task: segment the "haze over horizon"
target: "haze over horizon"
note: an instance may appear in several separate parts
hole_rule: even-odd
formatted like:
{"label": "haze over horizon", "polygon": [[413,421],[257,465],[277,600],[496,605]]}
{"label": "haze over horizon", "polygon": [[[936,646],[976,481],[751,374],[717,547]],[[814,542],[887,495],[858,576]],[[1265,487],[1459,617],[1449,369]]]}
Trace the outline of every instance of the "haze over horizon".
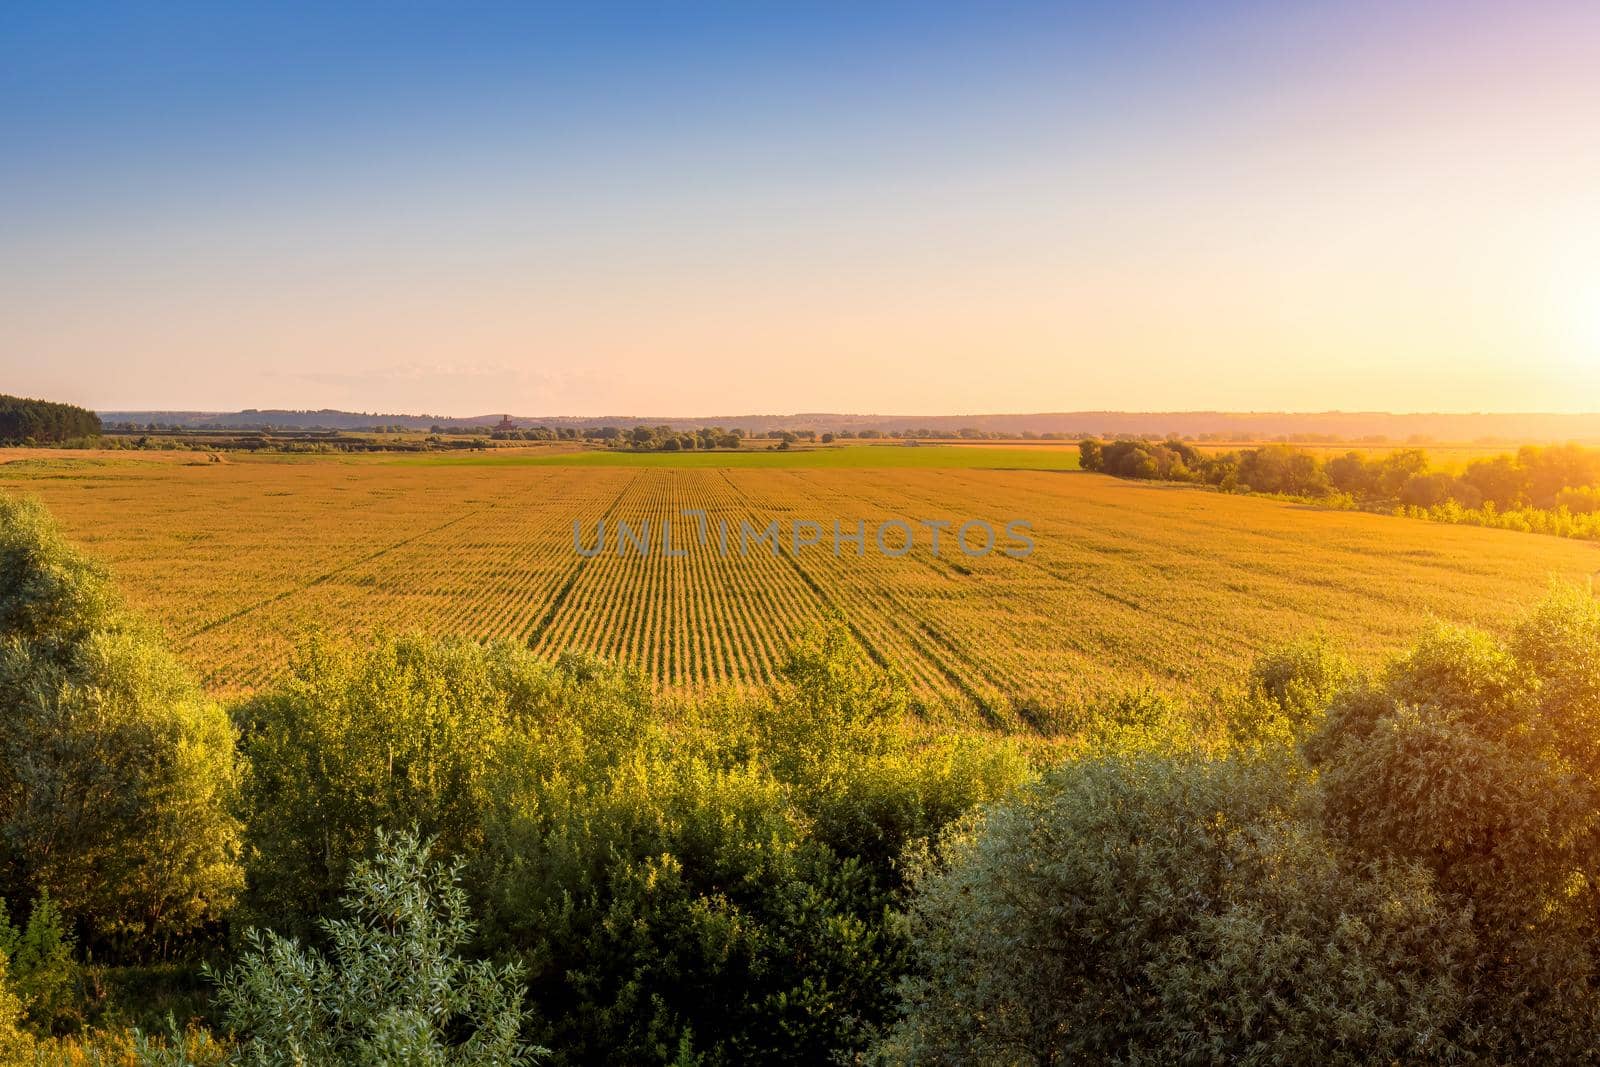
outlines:
{"label": "haze over horizon", "polygon": [[1417,411],[1333,409],[1318,410],[1197,408],[1193,409],[1123,409],[1099,408],[1028,411],[994,411],[960,410],[916,412],[884,411],[819,411],[758,408],[747,410],[670,412],[653,410],[577,412],[521,411],[497,408],[470,411],[382,410],[366,406],[347,407],[292,405],[272,407],[252,406],[220,408],[137,407],[109,405],[93,409],[99,412],[127,413],[240,414],[251,411],[319,412],[461,419],[501,416],[524,419],[546,417],[568,420],[635,417],[680,420],[725,417],[772,417],[843,416],[861,418],[985,418],[1000,417],[1011,418],[1091,412],[1120,415],[1193,415],[1222,414],[1238,416],[1271,415],[1300,416],[1337,415],[1379,415],[1399,418],[1414,416],[1600,416],[1600,410],[1548,411]]}
{"label": "haze over horizon", "polygon": [[347,409],[401,413],[854,412],[903,415],[1067,411],[1597,412],[1600,393],[1600,5],[1573,2],[1266,5],[1239,0],[1216,5],[811,5],[801,8],[604,6],[569,12],[516,4],[375,7],[64,4],[0,9],[0,329],[0,390],[115,410]]}

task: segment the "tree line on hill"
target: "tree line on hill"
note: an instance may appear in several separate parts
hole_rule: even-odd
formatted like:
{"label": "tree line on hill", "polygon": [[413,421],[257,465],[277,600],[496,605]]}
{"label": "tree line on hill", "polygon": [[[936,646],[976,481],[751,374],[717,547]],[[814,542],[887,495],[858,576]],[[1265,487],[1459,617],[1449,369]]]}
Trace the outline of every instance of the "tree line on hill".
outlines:
{"label": "tree line on hill", "polygon": [[[1208,484],[1223,490],[1276,494],[1362,506],[1388,506],[1455,521],[1493,520],[1496,514],[1542,512],[1584,517],[1600,515],[1600,450],[1574,445],[1521,447],[1516,453],[1471,460],[1460,474],[1434,469],[1426,450],[1407,448],[1372,456],[1354,450],[1325,460],[1303,450],[1283,445],[1207,454],[1180,440],[1157,442],[1140,439],[1105,441],[1086,437],[1079,445],[1081,468],[1122,477]],[[1572,525],[1579,532],[1590,530],[1594,524],[1582,521]]]}
{"label": "tree line on hill", "polygon": [[720,427],[705,427],[693,432],[675,430],[665,425],[652,426],[639,425],[629,430],[614,426],[578,428],[555,428],[540,426],[524,429],[497,429],[490,434],[493,440],[515,440],[548,441],[573,440],[643,451],[670,451],[704,449],[737,449],[746,437],[743,430],[726,431]]}
{"label": "tree line on hill", "polygon": [[919,719],[901,678],[865,657],[844,625],[821,626],[795,644],[773,686],[673,702],[656,696],[637,675],[579,654],[546,661],[515,645],[396,635],[359,646],[308,638],[284,681],[224,706],[211,699],[37,504],[0,495],[0,1051],[3,1063],[344,1064],[1277,1062],[1586,1062],[1600,1042],[1600,603],[1559,589],[1506,636],[1438,625],[1379,671],[1359,672],[1324,642],[1309,639],[1262,655],[1242,687],[1191,707],[1140,692],[1058,723],[1058,737],[1006,734]]}
{"label": "tree line on hill", "polygon": [[811,444],[855,440],[1072,440],[1068,436],[1052,434],[1010,434],[965,428],[955,432],[920,429],[887,432],[871,429],[858,431],[820,432],[814,429],[774,430],[748,432],[740,428],[726,429],[719,426],[702,427],[696,430],[682,430],[666,424],[650,425],[639,424],[630,429],[612,425],[576,428],[537,426],[526,428],[497,428],[487,433],[494,440],[583,441],[640,451],[680,451],[741,448],[747,442],[763,440],[791,446],[797,443]]}
{"label": "tree line on hill", "polygon": [[94,412],[73,405],[0,394],[0,445],[37,444],[59,444],[99,437],[102,423]]}
{"label": "tree line on hill", "polygon": [[[1147,436],[1246,442],[1356,442],[1371,445],[1453,442],[1499,444],[1600,439],[1600,414],[1575,415],[1527,414],[1399,414],[1379,412],[1245,413],[1218,411],[1141,412],[1079,411],[1005,414],[923,415],[808,413],[753,415],[722,414],[691,419],[629,415],[512,417],[511,422],[565,429],[667,424],[675,431],[691,432],[706,424],[742,429],[748,434],[808,429],[834,433],[871,431],[886,436],[952,437],[971,432],[1002,438],[1036,438],[1074,441],[1084,436]],[[102,411],[107,422],[156,423],[163,429],[336,429],[367,432],[378,426],[457,434],[494,426],[506,416],[482,415],[467,418],[370,412],[247,409],[240,412]]]}
{"label": "tree line on hill", "polygon": [[[797,444],[830,444],[838,440],[918,440],[935,438],[933,431],[908,431],[891,435],[873,431],[833,433],[806,429],[748,433],[738,428],[704,427],[690,432],[664,425],[646,426],[554,427],[542,425],[506,428],[433,426],[423,438],[396,426],[372,426],[361,431],[339,430],[316,431],[216,430],[168,427],[157,424],[111,423],[105,447],[120,449],[264,451],[305,452],[432,451],[485,448],[488,442],[569,442],[632,451],[733,450],[768,441],[768,447],[787,448]],[[1001,435],[963,432],[962,440],[1001,439]]]}

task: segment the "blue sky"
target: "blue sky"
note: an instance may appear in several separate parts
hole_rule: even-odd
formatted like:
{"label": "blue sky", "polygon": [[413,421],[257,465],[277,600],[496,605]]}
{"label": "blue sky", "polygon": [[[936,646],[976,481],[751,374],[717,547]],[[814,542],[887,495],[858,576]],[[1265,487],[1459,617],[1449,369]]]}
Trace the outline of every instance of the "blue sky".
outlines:
{"label": "blue sky", "polygon": [[346,406],[367,409],[582,413],[840,409],[917,412],[1085,408],[1599,408],[1592,377],[1575,391],[1572,377],[1600,367],[1600,271],[1594,266],[1598,17],[1585,5],[1372,4],[918,5],[72,4],[8,4],[0,19],[0,341],[4,388],[108,407]]}

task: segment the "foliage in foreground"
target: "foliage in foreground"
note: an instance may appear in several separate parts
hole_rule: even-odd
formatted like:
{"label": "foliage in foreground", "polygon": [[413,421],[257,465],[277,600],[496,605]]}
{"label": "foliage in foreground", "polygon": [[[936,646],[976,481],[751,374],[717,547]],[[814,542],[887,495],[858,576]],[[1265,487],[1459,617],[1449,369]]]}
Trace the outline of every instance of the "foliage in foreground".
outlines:
{"label": "foliage in foreground", "polygon": [[123,610],[102,571],[66,544],[55,524],[38,504],[0,495],[0,708],[0,893],[13,905],[47,894],[93,946],[126,957],[142,957],[224,914],[243,881],[237,858],[239,823],[230,809],[237,782],[233,735],[228,719],[154,637]]}
{"label": "foliage in foreground", "polygon": [[43,1034],[69,1028],[76,1021],[78,996],[79,968],[73,957],[74,940],[55,902],[44,892],[34,903],[25,925],[18,929],[0,901],[0,952],[8,963],[10,987],[17,997],[30,1029]]}
{"label": "foliage in foreground", "polygon": [[1570,589],[1552,595],[1503,642],[1477,631],[1441,626],[1426,636],[1374,683],[1345,690],[1305,748],[1323,780],[1323,822],[1335,836],[1368,855],[1392,856],[1428,870],[1438,888],[1468,912],[1478,944],[1468,1014],[1497,1058],[1566,1061],[1595,1056],[1600,1048],[1600,944],[1594,924],[1600,909],[1600,601]]}
{"label": "foliage in foreground", "polygon": [[[152,1037],[136,1030],[96,1030],[74,1039],[37,1042],[20,1030],[14,1038],[15,1056],[0,1062],[165,1067],[473,1067],[515,1067],[534,1063],[546,1051],[523,1042],[528,1015],[519,967],[464,960],[460,954],[474,931],[466,895],[460,884],[461,864],[431,863],[431,846],[410,833],[387,835],[379,831],[373,860],[356,863],[341,903],[347,917],[320,923],[327,952],[272,933],[249,930],[242,959],[224,974],[211,974],[225,1025],[236,1040],[219,1042],[204,1030],[182,1029],[169,1020],[167,1035]],[[4,1021],[19,1016],[22,1004],[11,995],[0,996],[0,1053],[9,1051]]]}
{"label": "foliage in foreground", "polygon": [[466,895],[460,884],[460,865],[430,864],[430,846],[410,834],[380,835],[374,860],[355,865],[342,904],[349,917],[321,922],[328,955],[273,933],[248,932],[245,959],[218,980],[218,1000],[230,1029],[243,1036],[233,1062],[254,1067],[297,1064],[399,1067],[418,1064],[509,1067],[532,1063],[540,1051],[522,1042],[525,1013],[520,968],[462,961],[458,954],[473,932]]}
{"label": "foliage in foreground", "polygon": [[1300,778],[1276,761],[1214,760],[1145,753],[1104,755],[1070,763],[944,843],[943,865],[922,873],[911,910],[919,969],[904,987],[907,1016],[885,1047],[894,1059],[909,1063],[1170,1062],[1246,1063],[1415,1061],[1432,1053],[1443,1038],[1437,1023],[1457,1011],[1472,938],[1463,917],[1439,898],[1424,874],[1402,865],[1370,864],[1334,845],[1299,813],[1306,800]]}
{"label": "foliage in foreground", "polygon": [[[975,733],[936,737],[910,715],[902,682],[866,660],[845,628],[819,628],[789,652],[778,684],[761,693],[664,704],[634,675],[577,655],[546,663],[517,646],[388,637],[365,649],[307,644],[291,680],[236,707],[237,735],[35,509],[0,500],[0,778],[6,900],[18,923],[0,924],[0,1062],[187,1064],[302,1062],[506,1062],[548,1044],[552,1061],[716,1064],[884,1059],[906,1062],[1591,1062],[1600,1033],[1600,606],[1573,590],[1555,594],[1506,638],[1441,626],[1375,676],[1359,675],[1323,641],[1265,654],[1244,690],[1198,710],[1144,693],[1115,703],[1055,752],[1073,755],[1034,781],[1017,740]],[[185,1024],[161,1040],[110,1027],[68,1038],[74,950],[160,956],[199,942],[214,919],[288,930],[245,940],[245,959],[219,982],[217,1038]],[[375,826],[410,827],[464,864],[432,865],[416,836],[370,842]],[[83,825],[49,824],[51,788],[77,807]]]}
{"label": "foliage in foreground", "polygon": [[21,1000],[13,990],[9,981],[9,964],[4,956],[0,954],[0,1063],[13,1064],[25,1064],[35,1055],[36,1043],[32,1036],[22,1025],[24,1006]]}
{"label": "foliage in foreground", "polygon": [[251,770],[247,792],[252,857],[246,910],[256,920],[293,929],[321,911],[366,848],[371,826],[414,824],[443,851],[472,857],[464,879],[483,920],[475,948],[524,963],[537,1019],[530,1034],[563,1061],[811,1062],[865,1046],[872,1027],[889,1015],[906,945],[893,914],[902,881],[898,859],[907,843],[929,839],[970,807],[1004,793],[1027,773],[1026,760],[1010,742],[973,736],[930,738],[906,718],[905,688],[868,663],[842,628],[824,628],[793,649],[774,692],[683,706],[660,705],[638,677],[578,655],[550,663],[512,646],[396,637],[360,654],[312,642],[287,685],[246,703],[238,715]]}
{"label": "foliage in foreground", "polygon": [[[1600,857],[1600,604],[1574,591],[1560,591],[1501,642],[1473,630],[1439,627],[1375,678],[1353,680],[1331,695],[1325,715],[1276,695],[1325,693],[1326,663],[1320,656],[1277,657],[1259,670],[1251,714],[1270,717],[1275,706],[1294,745],[1261,746],[1223,758],[1184,750],[1108,751],[1069,763],[948,835],[916,875],[909,912],[916,965],[903,987],[903,1016],[879,1048],[891,1061],[981,1064],[1056,1062],[1591,1062],[1600,1048],[1600,944],[1594,933]],[[1302,680],[1286,686],[1284,668],[1299,663]]]}

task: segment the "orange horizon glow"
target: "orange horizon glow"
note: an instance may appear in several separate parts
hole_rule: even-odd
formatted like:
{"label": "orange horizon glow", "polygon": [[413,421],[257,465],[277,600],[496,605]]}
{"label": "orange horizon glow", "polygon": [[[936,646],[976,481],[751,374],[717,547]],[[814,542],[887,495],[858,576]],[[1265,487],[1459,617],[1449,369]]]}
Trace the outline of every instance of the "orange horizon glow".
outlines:
{"label": "orange horizon glow", "polygon": [[[71,65],[28,56],[0,119],[16,152],[0,174],[0,389],[110,409],[348,408],[362,411],[576,415],[844,411],[904,414],[1073,410],[1600,411],[1600,8],[1577,3],[1306,6],[1135,16],[1034,11],[992,21],[903,12],[845,32],[708,22],[706,38],[593,42],[601,69],[579,62],[592,27],[569,27],[573,69],[522,62],[508,44],[502,69],[475,75],[472,51],[438,62],[397,29],[352,21],[320,28],[332,39],[377,40],[368,71],[295,85],[300,53],[272,53],[276,24],[218,33],[218,69],[155,71],[166,49],[190,47],[158,27],[142,53],[114,54],[143,95],[123,93],[111,70],[58,99]],[[230,47],[268,55],[226,85]]]}

